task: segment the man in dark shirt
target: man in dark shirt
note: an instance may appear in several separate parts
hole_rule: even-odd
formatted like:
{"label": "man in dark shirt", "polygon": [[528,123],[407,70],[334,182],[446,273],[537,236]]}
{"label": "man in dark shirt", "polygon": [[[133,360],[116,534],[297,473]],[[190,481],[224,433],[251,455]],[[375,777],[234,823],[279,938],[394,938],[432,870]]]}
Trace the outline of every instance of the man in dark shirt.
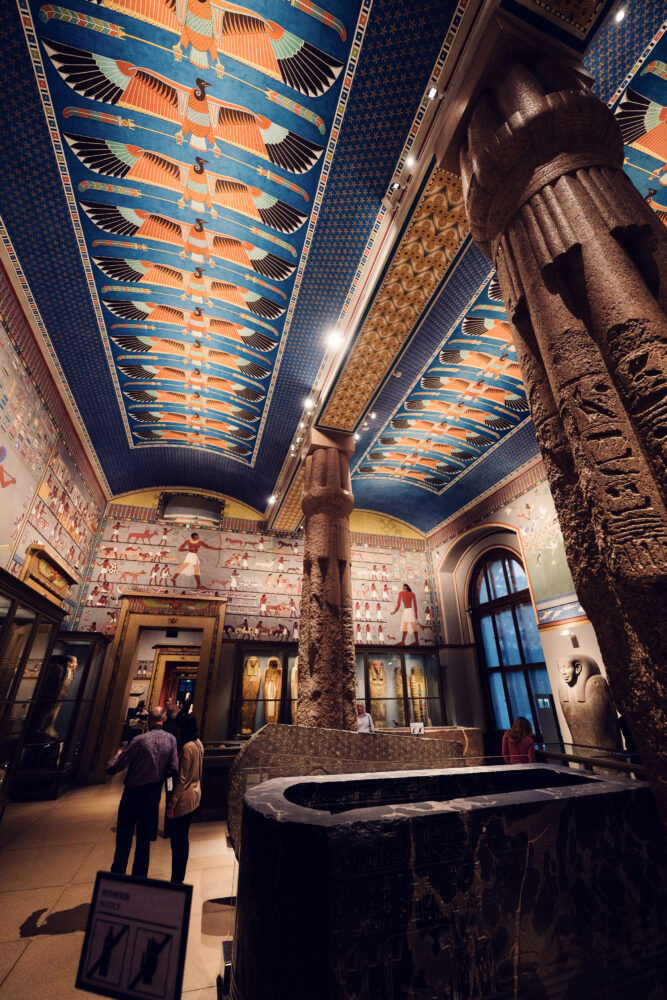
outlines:
{"label": "man in dark shirt", "polygon": [[158,813],[162,784],[166,777],[178,774],[178,758],[176,738],[163,730],[165,714],[161,706],[151,710],[148,720],[148,731],[134,738],[124,750],[119,750],[107,765],[107,774],[115,774],[127,768],[124,791],[119,805],[117,821],[116,846],[111,872],[125,874],[131,848],[133,835],[136,827],[136,841],[132,872],[134,876],[147,877],[150,857],[150,842],[157,828]]}

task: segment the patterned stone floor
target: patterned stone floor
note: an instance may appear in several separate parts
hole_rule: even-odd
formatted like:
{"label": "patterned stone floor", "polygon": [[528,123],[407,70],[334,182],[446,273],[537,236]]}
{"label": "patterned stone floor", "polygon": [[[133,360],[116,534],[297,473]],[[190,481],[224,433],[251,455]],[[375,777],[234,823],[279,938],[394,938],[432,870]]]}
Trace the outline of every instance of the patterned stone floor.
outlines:
{"label": "patterned stone floor", "polygon": [[[122,775],[104,785],[77,789],[53,802],[9,804],[0,828],[0,999],[27,1000],[48,996],[49,1000],[73,1000],[94,995],[76,990],[74,984],[96,872],[109,869],[113,853],[116,810],[122,789]],[[221,965],[221,940],[232,937],[234,909],[218,901],[234,894],[237,870],[233,853],[226,845],[226,825],[221,822],[193,823],[190,835],[190,856],[186,880],[194,886],[183,990],[184,1000],[216,1000],[215,982]],[[169,841],[159,836],[151,850],[150,877],[169,879],[171,859]]]}

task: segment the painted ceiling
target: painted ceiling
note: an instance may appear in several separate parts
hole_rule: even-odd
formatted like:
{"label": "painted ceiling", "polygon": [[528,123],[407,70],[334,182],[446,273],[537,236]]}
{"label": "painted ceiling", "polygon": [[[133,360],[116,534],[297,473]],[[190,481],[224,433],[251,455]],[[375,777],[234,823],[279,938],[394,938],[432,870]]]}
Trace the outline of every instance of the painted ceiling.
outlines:
{"label": "painted ceiling", "polygon": [[[0,138],[7,171],[2,193],[3,237],[75,411],[79,414],[112,494],[143,487],[181,485],[219,490],[261,509],[285,467],[289,472],[277,505],[275,527],[293,529],[299,518],[300,467],[289,468],[289,450],[325,356],[324,332],[343,316],[386,209],[382,201],[424,114],[425,91],[442,70],[467,4],[444,0],[334,0],[323,9],[307,0],[248,0],[248,7],[219,0],[73,0],[65,6],[18,0],[5,52],[2,100],[12,111]],[[352,478],[357,506],[396,515],[427,531],[519,468],[538,451],[500,293],[489,263],[469,241],[459,179],[432,162],[414,193],[412,206],[316,418],[320,427],[359,433]],[[626,138],[626,169],[657,212],[667,213],[663,184],[667,147],[661,115],[667,102],[667,55],[661,43],[633,70],[658,28],[664,4],[630,0],[624,29],[605,21],[586,56],[600,96],[613,102]],[[514,0],[508,6],[533,18],[548,8],[555,34],[569,32],[583,44],[596,19],[573,21],[572,5]]]}

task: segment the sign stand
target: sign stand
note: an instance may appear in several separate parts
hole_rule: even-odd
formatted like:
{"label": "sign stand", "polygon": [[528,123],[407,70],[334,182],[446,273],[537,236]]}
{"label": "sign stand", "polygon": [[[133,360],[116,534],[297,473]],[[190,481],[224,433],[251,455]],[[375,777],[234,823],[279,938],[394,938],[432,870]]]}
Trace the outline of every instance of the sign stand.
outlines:
{"label": "sign stand", "polygon": [[154,879],[125,876],[98,871],[75,985],[78,989],[124,1000],[180,1000],[182,986],[192,894],[192,887]]}

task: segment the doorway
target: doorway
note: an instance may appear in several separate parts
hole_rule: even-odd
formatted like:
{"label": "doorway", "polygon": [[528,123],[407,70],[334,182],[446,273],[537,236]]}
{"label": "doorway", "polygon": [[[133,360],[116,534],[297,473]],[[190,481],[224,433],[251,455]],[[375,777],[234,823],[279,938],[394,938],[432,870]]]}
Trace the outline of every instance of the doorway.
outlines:
{"label": "doorway", "polygon": [[183,711],[189,711],[194,702],[197,678],[198,664],[185,663],[178,660],[167,660],[165,667],[165,675],[159,703],[164,705],[168,702],[178,706]]}
{"label": "doorway", "polygon": [[[171,674],[177,690],[182,680],[184,696],[190,688],[193,710],[199,723],[200,735],[205,738],[207,697],[211,692],[220,658],[226,602],[225,598],[164,597],[145,593],[128,592],[122,596],[119,619],[103,682],[107,688],[107,696],[96,719],[97,741],[91,749],[90,780],[97,781],[105,780],[107,762],[119,746],[126,707],[134,695],[134,702],[144,699],[148,708],[163,703],[168,663],[173,664]],[[189,645],[161,642],[155,643],[155,629],[179,633],[178,639],[188,632]],[[153,636],[146,656],[137,656],[143,650],[152,630]],[[147,661],[152,653],[153,667],[149,678]],[[136,676],[141,668],[145,676]]]}

